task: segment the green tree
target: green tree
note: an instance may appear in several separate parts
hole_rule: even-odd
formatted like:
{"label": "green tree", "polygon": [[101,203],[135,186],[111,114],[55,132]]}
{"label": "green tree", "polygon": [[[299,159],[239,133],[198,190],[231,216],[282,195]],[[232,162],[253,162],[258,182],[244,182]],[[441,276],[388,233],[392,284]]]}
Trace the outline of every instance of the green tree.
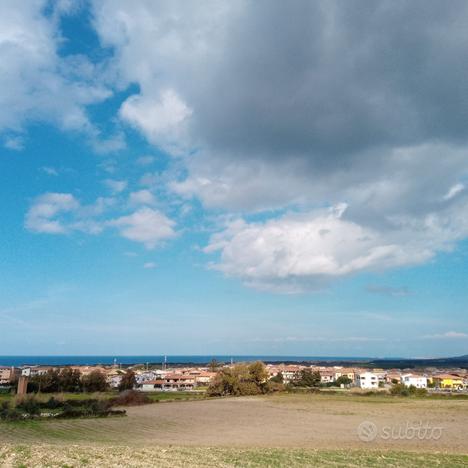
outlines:
{"label": "green tree", "polygon": [[35,376],[31,378],[31,388],[35,391],[47,393],[58,392],[60,388],[60,380],[58,371],[54,369],[50,369],[44,374]]}
{"label": "green tree", "polygon": [[96,369],[89,374],[85,376],[83,376],[81,380],[84,391],[89,392],[98,392],[107,391],[108,387],[105,376],[102,372]]}
{"label": "green tree", "polygon": [[299,375],[293,382],[294,386],[305,387],[316,387],[320,386],[321,376],[319,371],[313,371],[310,369],[302,369],[299,374]]}
{"label": "green tree", "polygon": [[284,378],[282,372],[278,372],[275,376],[270,379],[270,382],[278,383],[280,384],[284,383]]}
{"label": "green tree", "polygon": [[209,370],[212,372],[216,372],[219,368],[221,365],[217,360],[213,358],[208,365]]}
{"label": "green tree", "polygon": [[60,391],[67,392],[81,392],[81,374],[77,369],[73,369],[69,367],[62,369],[59,375],[59,383]]}
{"label": "green tree", "polygon": [[335,385],[338,386],[344,385],[345,386],[349,385],[353,382],[352,381],[348,376],[343,376],[345,375],[338,377],[335,382]]}
{"label": "green tree", "polygon": [[135,373],[131,370],[130,369],[126,371],[126,372],[122,377],[121,381],[119,385],[119,391],[132,390],[136,385],[136,378]]}
{"label": "green tree", "polygon": [[218,370],[217,374],[214,379],[208,390],[208,394],[213,396],[236,395],[250,395],[266,393],[270,390],[268,383],[268,374],[264,364],[260,362],[256,362],[249,365],[243,364],[237,364],[231,367],[224,367]]}

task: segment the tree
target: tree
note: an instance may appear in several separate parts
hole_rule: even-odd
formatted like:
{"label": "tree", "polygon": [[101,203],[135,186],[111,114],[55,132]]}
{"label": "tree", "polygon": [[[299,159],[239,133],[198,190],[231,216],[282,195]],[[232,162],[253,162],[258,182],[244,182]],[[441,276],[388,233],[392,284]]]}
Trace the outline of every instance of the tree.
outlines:
{"label": "tree", "polygon": [[282,372],[278,372],[275,376],[270,379],[270,382],[278,383],[280,384],[284,383],[284,378]]}
{"label": "tree", "polygon": [[256,361],[248,366],[249,379],[256,385],[260,388],[264,386],[268,379],[268,373],[264,364],[260,361]]}
{"label": "tree", "polygon": [[123,375],[119,385],[119,391],[132,390],[136,385],[136,379],[135,374],[131,369],[127,370],[125,374]]}
{"label": "tree", "polygon": [[237,364],[232,367],[224,367],[219,370],[208,389],[208,394],[214,396],[237,395],[250,395],[266,393],[270,390],[268,383],[268,374],[263,363],[256,362],[249,365],[243,364]]}
{"label": "tree", "polygon": [[319,371],[313,371],[310,369],[302,369],[298,377],[293,381],[293,385],[301,387],[319,387],[321,380],[321,376]]}
{"label": "tree", "polygon": [[67,392],[81,392],[81,374],[77,369],[73,369],[68,367],[61,370],[59,377],[59,383],[60,391]]}
{"label": "tree", "polygon": [[208,366],[210,371],[212,372],[216,372],[220,366],[221,365],[214,357],[210,362]]}
{"label": "tree", "polygon": [[341,386],[342,385],[347,386],[351,384],[352,382],[352,380],[347,376],[343,376],[345,375],[338,377],[335,382],[336,387],[337,386]]}
{"label": "tree", "polygon": [[83,389],[88,392],[99,392],[106,391],[108,386],[104,374],[100,371],[96,369],[89,374],[81,378]]}
{"label": "tree", "polygon": [[47,393],[58,392],[60,387],[60,380],[58,371],[54,369],[50,369],[44,374],[35,376],[31,378],[30,387],[35,391]]}

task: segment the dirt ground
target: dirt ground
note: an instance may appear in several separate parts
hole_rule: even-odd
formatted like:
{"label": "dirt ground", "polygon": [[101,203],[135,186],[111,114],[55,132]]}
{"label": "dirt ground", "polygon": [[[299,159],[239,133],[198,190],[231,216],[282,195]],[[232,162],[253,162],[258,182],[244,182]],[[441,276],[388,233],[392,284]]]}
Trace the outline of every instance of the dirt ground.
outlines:
{"label": "dirt ground", "polygon": [[175,445],[179,446],[258,447],[277,447],[323,449],[334,449],[411,450],[430,452],[468,453],[468,401],[420,399],[318,395],[276,395],[264,397],[249,397],[153,404],[127,409],[128,416],[123,418],[93,419],[42,422],[35,424],[17,424],[8,427],[4,424],[0,426],[0,443],[99,443],[153,446]]}

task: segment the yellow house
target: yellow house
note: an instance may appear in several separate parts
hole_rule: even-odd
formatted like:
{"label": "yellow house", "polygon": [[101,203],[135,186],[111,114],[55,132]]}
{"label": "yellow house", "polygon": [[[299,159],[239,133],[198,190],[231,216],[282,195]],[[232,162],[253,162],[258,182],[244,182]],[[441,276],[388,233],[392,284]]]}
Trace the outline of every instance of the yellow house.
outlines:
{"label": "yellow house", "polygon": [[456,389],[464,387],[464,383],[462,378],[456,375],[446,374],[441,374],[439,375],[434,375],[432,379],[436,387],[450,389]]}

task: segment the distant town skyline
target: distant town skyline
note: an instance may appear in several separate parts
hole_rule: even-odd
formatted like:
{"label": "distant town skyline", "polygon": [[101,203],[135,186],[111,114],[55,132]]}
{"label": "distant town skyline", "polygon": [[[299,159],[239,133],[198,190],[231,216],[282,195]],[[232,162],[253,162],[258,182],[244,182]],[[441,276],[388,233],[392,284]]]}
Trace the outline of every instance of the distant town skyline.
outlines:
{"label": "distant town skyline", "polygon": [[0,355],[237,355],[449,357],[468,354],[468,183],[467,80],[468,6],[467,2],[385,1],[202,2],[105,0],[80,2],[35,0],[21,3],[6,0],[0,3],[0,211]]}

